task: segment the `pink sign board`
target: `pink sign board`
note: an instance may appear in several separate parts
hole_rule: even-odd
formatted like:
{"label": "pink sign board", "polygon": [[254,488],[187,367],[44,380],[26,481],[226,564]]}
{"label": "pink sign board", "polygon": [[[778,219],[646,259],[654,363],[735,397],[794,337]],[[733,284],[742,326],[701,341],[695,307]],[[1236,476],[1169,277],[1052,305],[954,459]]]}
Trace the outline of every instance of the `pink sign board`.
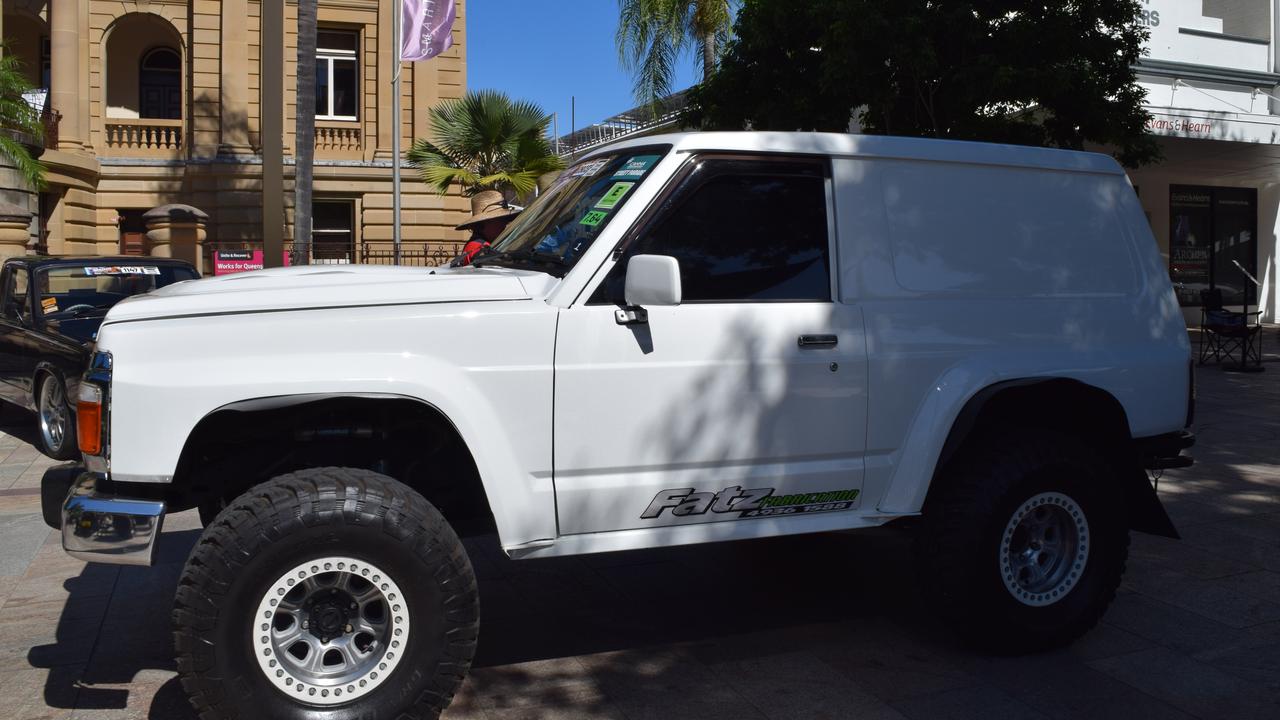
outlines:
{"label": "pink sign board", "polygon": [[[264,269],[264,250],[256,249],[254,250],[240,250],[232,251],[220,250],[214,252],[214,272],[215,276],[258,270]],[[290,266],[290,254],[286,251],[283,255],[283,266]]]}

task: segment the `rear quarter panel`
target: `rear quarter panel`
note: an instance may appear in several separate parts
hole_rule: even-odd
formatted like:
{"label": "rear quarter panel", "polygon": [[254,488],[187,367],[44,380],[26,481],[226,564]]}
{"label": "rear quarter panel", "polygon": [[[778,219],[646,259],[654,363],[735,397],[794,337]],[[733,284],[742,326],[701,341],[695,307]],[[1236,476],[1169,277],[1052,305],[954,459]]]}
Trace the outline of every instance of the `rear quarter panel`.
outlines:
{"label": "rear quarter panel", "polygon": [[984,387],[1006,380],[1035,377],[1069,377],[1110,392],[1125,408],[1133,437],[1181,429],[1186,410],[1189,344],[1180,313],[1154,241],[1130,184],[1121,173],[1033,170],[951,163],[847,159],[834,162],[841,247],[840,269],[844,299],[863,307],[868,341],[870,391],[867,454],[867,501],[878,496],[881,513],[919,512],[944,441],[965,402]]}

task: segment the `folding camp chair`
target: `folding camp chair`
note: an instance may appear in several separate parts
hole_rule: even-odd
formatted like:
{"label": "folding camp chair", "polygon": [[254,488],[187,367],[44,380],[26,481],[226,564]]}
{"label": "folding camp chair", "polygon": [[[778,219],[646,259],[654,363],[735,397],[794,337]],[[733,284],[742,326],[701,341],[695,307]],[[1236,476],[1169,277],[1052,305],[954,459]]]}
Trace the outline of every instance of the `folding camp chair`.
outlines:
{"label": "folding camp chair", "polygon": [[1239,365],[1244,366],[1250,363],[1261,365],[1261,355],[1257,340],[1261,329],[1260,318],[1261,312],[1243,312],[1224,309],[1221,289],[1200,290],[1201,308],[1199,362],[1202,366],[1211,360],[1219,362],[1223,359],[1230,361],[1236,352],[1240,355]]}

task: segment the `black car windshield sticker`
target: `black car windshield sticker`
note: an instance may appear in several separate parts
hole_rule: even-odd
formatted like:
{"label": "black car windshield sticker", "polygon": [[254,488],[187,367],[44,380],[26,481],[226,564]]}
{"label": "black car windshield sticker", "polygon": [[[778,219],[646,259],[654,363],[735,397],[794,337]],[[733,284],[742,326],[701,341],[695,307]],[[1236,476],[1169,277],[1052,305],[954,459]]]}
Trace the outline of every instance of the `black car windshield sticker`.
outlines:
{"label": "black car windshield sticker", "polygon": [[700,516],[710,512],[738,518],[749,518],[847,510],[855,507],[860,489],[851,489],[777,496],[774,488],[743,489],[739,486],[731,486],[716,493],[698,492],[693,488],[682,488],[662,490],[656,495],[640,517],[644,519],[655,519],[668,511],[672,517]]}

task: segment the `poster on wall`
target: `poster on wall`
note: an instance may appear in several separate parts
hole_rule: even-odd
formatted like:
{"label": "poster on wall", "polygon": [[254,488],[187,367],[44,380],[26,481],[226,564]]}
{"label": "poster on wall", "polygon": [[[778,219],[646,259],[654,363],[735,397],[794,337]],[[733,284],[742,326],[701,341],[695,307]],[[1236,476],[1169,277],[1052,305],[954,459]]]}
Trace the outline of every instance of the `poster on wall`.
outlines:
{"label": "poster on wall", "polygon": [[1170,278],[1181,305],[1200,305],[1200,291],[1210,288],[1210,243],[1212,202],[1209,189],[1170,186]]}
{"label": "poster on wall", "polygon": [[1233,262],[1239,262],[1247,271],[1256,275],[1257,259],[1256,231],[1257,223],[1257,189],[1171,185],[1170,190],[1170,277],[1180,303],[1185,306],[1201,305],[1200,291],[1212,288],[1220,289],[1224,305],[1254,304],[1257,290]]}
{"label": "poster on wall", "polygon": [[[260,249],[254,250],[219,250],[214,252],[214,275],[218,276],[264,269],[264,252]],[[284,252],[283,266],[288,267],[291,263],[290,253]]]}

